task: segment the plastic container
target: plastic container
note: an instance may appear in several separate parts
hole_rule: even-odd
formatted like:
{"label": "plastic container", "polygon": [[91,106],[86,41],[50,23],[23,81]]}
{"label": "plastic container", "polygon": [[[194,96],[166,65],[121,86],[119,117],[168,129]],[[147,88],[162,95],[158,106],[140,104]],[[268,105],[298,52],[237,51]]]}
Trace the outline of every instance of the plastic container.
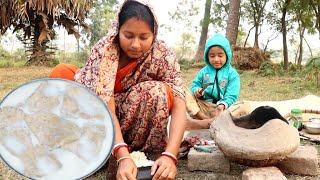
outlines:
{"label": "plastic container", "polygon": [[300,109],[291,109],[291,116],[292,116],[290,120],[291,120],[291,122],[295,128],[296,127],[299,130],[297,131],[301,131],[302,129],[302,123],[303,119],[302,114],[302,110]]}

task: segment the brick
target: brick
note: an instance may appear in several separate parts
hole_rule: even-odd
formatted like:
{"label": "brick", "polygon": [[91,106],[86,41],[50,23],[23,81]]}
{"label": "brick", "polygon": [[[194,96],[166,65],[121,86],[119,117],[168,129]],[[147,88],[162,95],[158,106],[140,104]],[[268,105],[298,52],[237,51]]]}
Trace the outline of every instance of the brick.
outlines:
{"label": "brick", "polygon": [[197,170],[204,171],[209,171],[219,173],[225,173],[230,172],[230,162],[220,150],[215,146],[211,146],[209,147],[213,150],[212,151],[211,153],[201,152],[198,151],[193,148],[191,148],[188,154],[188,161],[187,166],[189,171],[193,171]]}
{"label": "brick", "polygon": [[248,169],[243,172],[242,176],[242,180],[285,180],[287,179],[277,167],[271,166],[269,167],[251,168]]}
{"label": "brick", "polygon": [[295,151],[282,161],[276,165],[281,171],[289,174],[304,175],[309,175],[313,176],[317,175],[318,167],[318,162],[317,151],[315,147],[311,146],[299,146],[296,151]]}

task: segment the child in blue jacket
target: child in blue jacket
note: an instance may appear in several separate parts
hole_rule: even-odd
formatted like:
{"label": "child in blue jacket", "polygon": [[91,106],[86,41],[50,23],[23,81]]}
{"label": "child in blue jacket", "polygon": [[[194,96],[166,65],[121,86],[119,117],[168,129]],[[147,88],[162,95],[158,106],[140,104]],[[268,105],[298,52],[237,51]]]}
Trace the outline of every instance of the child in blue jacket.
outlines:
{"label": "child in blue jacket", "polygon": [[204,59],[206,66],[199,71],[197,75],[193,81],[190,89],[197,103],[198,108],[188,106],[188,99],[187,102],[187,106],[190,116],[196,119],[205,119],[215,117],[225,110],[237,101],[239,96],[240,90],[240,77],[236,70],[231,66],[232,52],[230,44],[227,38],[218,32],[217,34],[207,40],[205,47],[204,55]]}

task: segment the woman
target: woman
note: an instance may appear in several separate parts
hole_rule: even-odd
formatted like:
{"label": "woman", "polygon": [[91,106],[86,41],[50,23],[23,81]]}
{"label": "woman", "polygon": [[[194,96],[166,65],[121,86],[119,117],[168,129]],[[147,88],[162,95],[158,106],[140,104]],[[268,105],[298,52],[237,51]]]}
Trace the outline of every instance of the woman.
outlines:
{"label": "woman", "polygon": [[[103,38],[94,46],[89,59],[84,67],[76,72],[75,76],[75,81],[83,84],[95,92],[105,101],[112,113],[115,123],[116,134],[113,154],[118,163],[117,179],[135,179],[137,174],[137,168],[129,154],[133,150],[140,150],[151,156],[158,154],[161,156],[156,159],[151,171],[154,179],[174,179],[177,173],[176,162],[176,158],[183,135],[186,118],[185,93],[183,89],[183,83],[178,64],[173,53],[167,47],[164,42],[156,39],[158,27],[157,20],[154,15],[153,10],[147,3],[137,0],[126,0],[123,4],[111,27],[107,36]],[[168,119],[171,114],[170,132],[170,136],[167,138],[166,130],[168,123]],[[55,77],[56,71],[60,70],[55,70],[51,73],[51,77]],[[61,65],[58,69],[66,65]]]}

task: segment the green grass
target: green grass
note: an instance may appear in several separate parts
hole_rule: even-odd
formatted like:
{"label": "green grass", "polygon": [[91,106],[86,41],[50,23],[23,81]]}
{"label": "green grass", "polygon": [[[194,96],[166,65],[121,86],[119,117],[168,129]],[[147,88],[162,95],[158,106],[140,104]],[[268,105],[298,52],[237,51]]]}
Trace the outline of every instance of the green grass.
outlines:
{"label": "green grass", "polygon": [[[301,78],[294,78],[283,76],[285,77],[264,77],[257,75],[255,71],[244,71],[240,73],[241,85],[239,100],[245,100],[268,101],[278,101],[292,99],[300,98],[311,94],[315,95],[320,96],[320,90],[316,86],[315,81],[307,81]],[[189,69],[183,71],[183,77],[185,80],[186,87],[190,87],[192,82],[193,78],[197,75],[198,69]]]}
{"label": "green grass", "polygon": [[15,88],[30,80],[40,78],[48,77],[49,74],[52,69],[53,68],[41,67],[23,67],[19,68],[16,67],[12,68],[0,68],[0,100],[11,91]]}
{"label": "green grass", "polygon": [[26,63],[26,61],[21,61],[5,60],[0,60],[0,68],[6,68],[19,67],[23,67]]}
{"label": "green grass", "polygon": [[256,75],[256,73],[252,71],[248,71],[250,72],[245,72],[241,74],[241,86],[240,99],[255,100],[262,100],[275,101],[291,99],[300,98],[311,94],[320,96],[319,88],[318,90],[314,81],[307,81],[301,78],[281,77],[263,77]]}

